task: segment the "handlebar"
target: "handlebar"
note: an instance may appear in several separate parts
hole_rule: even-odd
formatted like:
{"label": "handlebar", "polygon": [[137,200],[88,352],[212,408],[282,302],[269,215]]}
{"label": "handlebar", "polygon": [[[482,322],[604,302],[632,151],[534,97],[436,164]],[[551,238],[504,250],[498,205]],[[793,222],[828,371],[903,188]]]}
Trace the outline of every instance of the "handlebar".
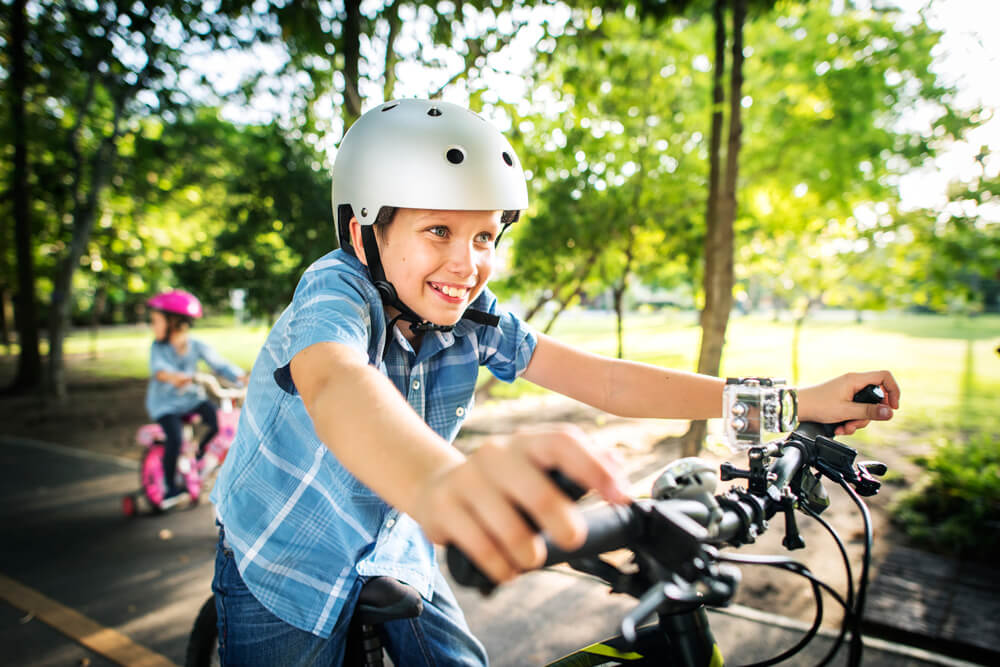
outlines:
{"label": "handlebar", "polygon": [[[857,603],[846,615],[856,626],[863,606],[871,539],[868,515],[859,497],[877,494],[881,483],[875,477],[886,473],[886,465],[876,462],[856,462],[857,451],[831,438],[839,424],[802,423],[784,439],[748,449],[748,470],[743,470],[724,462],[717,476],[711,464],[696,458],[682,459],[669,464],[653,486],[653,497],[633,500],[629,505],[599,505],[582,510],[588,533],[583,546],[566,552],[546,539],[548,553],[545,566],[562,563],[597,576],[611,584],[613,591],[640,597],[640,604],[622,623],[623,634],[628,639],[639,622],[669,601],[688,605],[727,604],[740,578],[739,571],[719,564],[723,559],[715,548],[724,545],[738,546],[752,542],[768,528],[768,520],[781,511],[785,518],[784,546],[791,551],[806,546],[798,531],[794,513],[797,508],[816,517],[831,504],[820,477],[831,479],[847,491],[864,514],[868,543]],[[456,547],[448,546],[447,563],[457,583],[476,587],[485,594],[495,587]],[[637,571],[625,573],[596,557],[601,554],[625,548],[632,550]],[[880,387],[870,385],[854,395],[855,402],[878,403],[885,397]],[[735,487],[713,496],[718,479],[724,480],[747,479],[746,487]],[[571,497],[578,498],[582,490],[560,475],[555,481]],[[856,631],[851,653],[860,652],[859,635]],[[819,582],[811,577],[817,598]],[[847,608],[854,595],[849,587]],[[823,614],[819,606],[816,628]]]}
{"label": "handlebar", "polygon": [[235,401],[241,400],[245,397],[247,389],[245,386],[239,386],[223,387],[218,378],[213,374],[201,372],[196,372],[192,378],[192,382],[203,387],[215,398],[221,400],[229,399]]}

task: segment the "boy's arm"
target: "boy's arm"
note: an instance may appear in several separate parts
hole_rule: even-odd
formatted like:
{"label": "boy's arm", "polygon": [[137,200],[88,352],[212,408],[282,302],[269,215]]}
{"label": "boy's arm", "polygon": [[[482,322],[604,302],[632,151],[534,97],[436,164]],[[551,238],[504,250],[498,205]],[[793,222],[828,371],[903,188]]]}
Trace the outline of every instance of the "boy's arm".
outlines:
{"label": "boy's arm", "polygon": [[422,422],[389,379],[368,364],[365,356],[341,343],[325,342],[311,345],[295,355],[290,364],[291,376],[310,416],[317,434],[343,466],[385,501],[416,519],[432,542],[458,545],[494,582],[507,580],[519,571],[536,566],[544,559],[544,544],[524,518],[526,514],[561,547],[570,549],[581,544],[586,534],[578,510],[545,475],[547,469],[558,468],[582,486],[595,489],[614,503],[628,501],[608,460],[590,449],[583,431],[569,427],[537,433],[487,439],[467,458]]}
{"label": "boy's arm", "polygon": [[[532,382],[618,416],[687,419],[703,419],[721,417],[724,380],[720,378],[594,355],[560,342],[549,336],[538,334],[534,354],[522,377]],[[891,373],[883,370],[858,373],[847,373],[820,384],[798,388],[798,411],[800,420],[828,423],[846,421],[836,433],[849,435],[872,420],[889,420],[899,405],[900,389]],[[853,395],[868,384],[880,385],[886,389],[886,401],[880,405],[853,403]]]}
{"label": "boy's arm", "polygon": [[431,429],[407,403],[389,379],[367,364],[367,360],[355,349],[339,343],[327,342],[311,345],[294,356],[290,365],[293,381],[304,402],[318,436],[344,466],[388,503],[404,511],[411,507],[424,482],[463,462],[464,456]]}
{"label": "boy's arm", "polygon": [[648,417],[674,419],[707,419],[721,416],[723,380],[719,378],[600,356],[573,347],[543,334],[537,334],[537,343],[531,360],[522,377],[534,383],[615,415],[626,417]]}

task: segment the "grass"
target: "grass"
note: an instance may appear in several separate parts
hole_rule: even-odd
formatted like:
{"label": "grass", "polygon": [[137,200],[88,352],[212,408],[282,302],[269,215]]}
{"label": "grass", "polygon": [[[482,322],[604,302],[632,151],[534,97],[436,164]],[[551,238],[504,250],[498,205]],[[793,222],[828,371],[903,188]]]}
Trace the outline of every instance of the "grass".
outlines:
{"label": "grass", "polygon": [[[1000,315],[975,317],[897,314],[866,315],[863,323],[832,313],[823,318],[804,323],[798,351],[801,378],[793,378],[792,323],[756,315],[731,318],[728,329],[721,376],[767,375],[781,377],[801,385],[819,382],[848,371],[890,369],[902,388],[902,405],[891,428],[932,436],[997,429],[1000,400],[1000,357],[994,351],[1000,341]],[[630,314],[626,317],[625,358],[686,370],[696,369],[700,332],[695,317],[688,313],[667,312],[648,314]],[[552,333],[560,339],[600,354],[616,355],[615,318],[609,314],[575,312],[559,320]],[[543,392],[525,382],[499,387],[495,395],[504,398]]]}
{"label": "grass", "polygon": [[[1000,359],[994,351],[1000,339],[1000,315],[974,317],[899,314],[867,315],[863,323],[828,313],[804,325],[799,346],[800,385],[821,381],[850,370],[891,369],[903,389],[902,409],[891,427],[925,435],[971,433],[997,428],[1000,402]],[[763,316],[743,316],[730,319],[721,375],[777,375],[792,381],[792,323]],[[147,326],[101,329],[96,339],[85,329],[68,336],[65,349],[70,370],[77,376],[146,378],[151,335]],[[665,311],[654,313],[633,313],[626,316],[625,358],[686,370],[695,369],[700,332],[693,313]],[[581,310],[564,313],[552,332],[556,337],[596,353],[615,356],[617,347],[613,314]],[[222,355],[245,368],[250,368],[266,336],[266,327],[207,321],[199,324],[193,333],[215,347]],[[494,395],[500,399],[545,392],[520,380],[510,385],[497,385]]]}

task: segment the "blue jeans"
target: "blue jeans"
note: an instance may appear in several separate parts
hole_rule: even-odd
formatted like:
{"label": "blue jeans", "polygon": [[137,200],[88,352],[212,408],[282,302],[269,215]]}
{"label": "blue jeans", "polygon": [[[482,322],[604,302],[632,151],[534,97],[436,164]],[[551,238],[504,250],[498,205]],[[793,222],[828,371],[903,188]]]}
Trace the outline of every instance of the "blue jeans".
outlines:
{"label": "blue jeans", "polygon": [[[302,666],[309,665],[338,666],[342,664],[348,623],[338,622],[329,638],[323,638],[292,626],[274,615],[256,600],[241,578],[232,552],[224,543],[224,530],[220,528],[213,583],[218,619],[220,659],[223,665]],[[388,622],[382,628],[387,652],[397,667],[424,666],[479,666],[489,664],[483,646],[470,632],[451,590],[441,574],[437,570],[432,600],[424,600],[423,612],[419,617]],[[347,609],[354,608],[362,583],[360,579],[352,590]]]}

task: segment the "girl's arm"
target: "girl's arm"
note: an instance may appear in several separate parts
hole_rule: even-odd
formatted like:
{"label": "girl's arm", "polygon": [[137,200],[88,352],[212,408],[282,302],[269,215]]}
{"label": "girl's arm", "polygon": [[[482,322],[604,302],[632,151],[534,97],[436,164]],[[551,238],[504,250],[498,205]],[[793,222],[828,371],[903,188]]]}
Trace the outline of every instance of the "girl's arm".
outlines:
{"label": "girl's arm", "polygon": [[615,479],[615,472],[607,459],[590,449],[583,432],[569,427],[538,433],[488,439],[467,458],[438,435],[416,414],[389,379],[368,364],[365,356],[347,345],[327,341],[309,346],[294,356],[290,365],[292,378],[318,435],[342,465],[388,503],[415,518],[431,541],[458,545],[492,580],[505,581],[521,570],[536,566],[544,559],[544,544],[524,519],[524,512],[563,549],[580,545],[586,534],[577,509],[544,474],[548,468],[558,468],[584,487],[596,489],[609,500],[626,503],[627,498]]}
{"label": "girl's arm", "polygon": [[217,352],[213,347],[202,341],[198,340],[194,342],[197,346],[198,355],[212,370],[215,374],[220,375],[232,382],[237,382],[241,384],[245,384],[247,379],[247,374],[238,366],[230,362]]}
{"label": "girl's arm", "polygon": [[[725,381],[720,378],[605,357],[583,351],[539,333],[534,354],[523,376],[527,380],[618,416],[684,419],[704,419],[722,416],[722,392]],[[888,420],[899,406],[900,389],[889,371],[874,371],[862,373],[849,373],[824,383],[798,389],[799,420],[832,423],[846,420],[847,424],[837,429],[837,434],[850,434],[873,420]],[[880,385],[886,389],[886,403],[881,405],[853,404],[852,395],[868,384]]]}
{"label": "girl's arm", "polygon": [[155,379],[161,382],[169,383],[178,389],[181,389],[192,382],[192,377],[186,374],[181,372],[163,370],[159,370],[154,375]]}

